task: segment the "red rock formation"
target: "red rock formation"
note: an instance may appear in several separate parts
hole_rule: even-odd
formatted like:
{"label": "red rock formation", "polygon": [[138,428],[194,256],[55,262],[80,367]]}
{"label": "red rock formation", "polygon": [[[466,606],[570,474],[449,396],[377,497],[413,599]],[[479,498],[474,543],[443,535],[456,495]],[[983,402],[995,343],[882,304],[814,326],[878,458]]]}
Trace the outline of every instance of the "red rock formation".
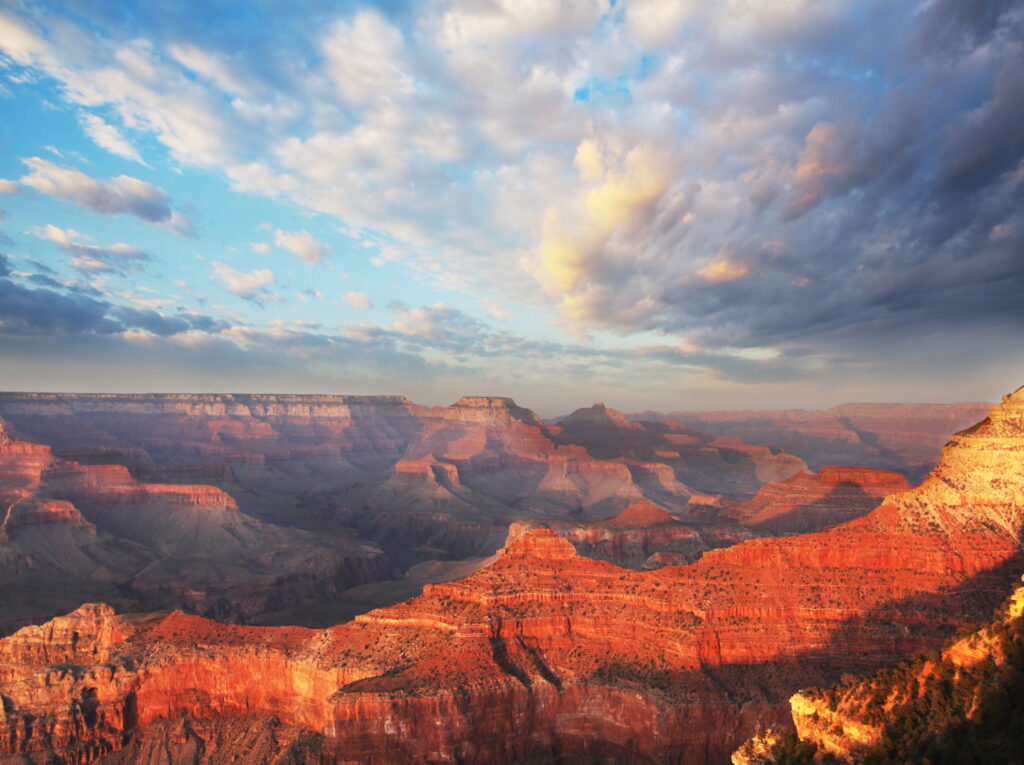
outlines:
{"label": "red rock formation", "polygon": [[[550,529],[535,529],[512,543],[492,565],[460,581],[429,585],[414,600],[361,615],[354,622],[322,631],[230,626],[186,615],[117,617],[103,611],[103,648],[89,647],[40,648],[39,632],[19,633],[0,642],[0,666],[5,666],[3,752],[69,751],[81,760],[143,734],[167,720],[270,716],[322,735],[325,762],[498,762],[579,757],[628,762],[720,763],[752,730],[783,720],[786,697],[799,687],[891,662],[917,649],[935,646],[957,623],[978,618],[1005,594],[1009,580],[1000,567],[1024,565],[1020,545],[1024,508],[1024,388],[995,407],[987,421],[954,437],[932,477],[918,488],[891,497],[866,517],[812,535],[752,541],[706,554],[694,565],[638,572],[582,557]],[[46,628],[63,636],[79,630],[58,622]]]}
{"label": "red rock formation", "polygon": [[728,527],[718,527],[707,536],[713,541],[709,544],[705,537],[706,529],[696,529],[679,522],[663,509],[647,502],[640,502],[627,508],[617,516],[606,521],[594,523],[576,523],[560,521],[529,521],[513,523],[509,528],[506,547],[526,536],[533,529],[548,528],[571,543],[579,555],[632,569],[651,569],[669,565],[682,565],[694,562],[709,549],[737,543],[753,536],[740,530],[738,536],[730,538],[725,532]]}
{"label": "red rock formation", "polygon": [[622,513],[606,522],[607,526],[618,527],[633,527],[644,528],[661,524],[674,522],[673,518],[662,508],[647,502],[640,502],[626,508]]}
{"label": "red rock formation", "polygon": [[827,755],[830,760],[843,763],[903,761],[916,762],[934,758],[938,751],[946,760],[1008,762],[1018,760],[1024,738],[1019,724],[1021,709],[1021,679],[1024,674],[1024,587],[1019,586],[985,626],[945,645],[941,651],[922,654],[899,667],[861,678],[846,677],[842,684],[827,690],[812,688],[797,693],[789,700],[796,737],[779,730],[763,732],[744,744],[732,757],[733,765],[774,765],[801,748],[801,762],[817,762]]}
{"label": "red rock formation", "polygon": [[850,468],[827,466],[815,474],[802,472],[781,482],[770,483],[761,488],[753,500],[733,506],[723,513],[722,517],[736,520],[761,532],[780,534],[807,533],[857,518],[873,509],[888,495],[910,489],[907,479],[900,473],[862,468]]}

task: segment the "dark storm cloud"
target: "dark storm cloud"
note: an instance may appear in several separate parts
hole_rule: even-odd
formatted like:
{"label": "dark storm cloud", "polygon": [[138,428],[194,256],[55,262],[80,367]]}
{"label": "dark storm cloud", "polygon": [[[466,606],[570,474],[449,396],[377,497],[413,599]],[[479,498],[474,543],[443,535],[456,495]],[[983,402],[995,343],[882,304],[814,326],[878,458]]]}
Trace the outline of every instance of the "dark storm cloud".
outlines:
{"label": "dark storm cloud", "polygon": [[[12,334],[43,335],[54,332],[81,335],[93,334],[106,335],[131,330],[142,330],[164,338],[192,330],[216,332],[230,328],[231,324],[225,320],[192,312],[185,312],[169,315],[147,308],[114,305],[97,290],[87,285],[73,285],[66,287],[44,274],[31,274],[24,278],[43,287],[34,289],[5,278],[0,280],[0,331]],[[10,269],[4,256],[0,256],[0,275],[10,275]]]}

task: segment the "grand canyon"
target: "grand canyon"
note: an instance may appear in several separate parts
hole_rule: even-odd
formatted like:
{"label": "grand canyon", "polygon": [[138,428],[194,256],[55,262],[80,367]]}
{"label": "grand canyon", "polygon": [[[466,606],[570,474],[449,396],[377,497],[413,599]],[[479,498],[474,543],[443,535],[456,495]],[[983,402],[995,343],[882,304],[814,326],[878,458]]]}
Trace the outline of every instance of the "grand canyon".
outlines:
{"label": "grand canyon", "polygon": [[1024,131],[1024,0],[718,0],[288,0],[0,0],[0,765],[1024,765]]}
{"label": "grand canyon", "polygon": [[[889,665],[942,644],[960,625],[983,620],[1024,571],[1024,392],[1023,388],[993,407],[985,418],[952,436],[926,480],[911,489],[903,472],[917,470],[916,456],[882,469],[828,466],[815,473],[786,451],[659,421],[634,421],[601,405],[577,411],[550,426],[506,398],[463,398],[451,407],[420,407],[397,397],[6,394],[1,397],[5,639],[1,639],[4,753],[40,761],[85,762],[468,762],[722,762],[757,730],[788,723],[788,699],[795,691]],[[898,434],[880,433],[877,442],[924,430],[936,421],[930,408],[904,407]],[[731,496],[710,493],[728,483]]]}

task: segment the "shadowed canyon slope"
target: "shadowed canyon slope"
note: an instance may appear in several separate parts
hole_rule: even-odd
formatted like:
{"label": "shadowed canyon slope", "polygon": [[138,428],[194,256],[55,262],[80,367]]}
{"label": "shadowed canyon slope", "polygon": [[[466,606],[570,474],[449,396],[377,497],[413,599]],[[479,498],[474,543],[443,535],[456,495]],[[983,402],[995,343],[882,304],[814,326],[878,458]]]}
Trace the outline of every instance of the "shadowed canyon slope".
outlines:
{"label": "shadowed canyon slope", "polygon": [[[641,446],[620,438],[616,430],[587,431],[594,442],[574,443],[567,428],[545,426],[533,413],[502,397],[464,397],[450,407],[424,407],[395,396],[239,395],[105,395],[0,393],[0,420],[7,434],[0,448],[0,491],[10,495],[1,508],[9,515],[0,544],[0,573],[10,585],[0,597],[0,632],[61,613],[91,598],[148,608],[177,607],[215,617],[243,621],[271,611],[270,620],[329,625],[368,608],[414,595],[422,578],[402,575],[418,564],[486,558],[502,545],[510,523],[525,519],[600,521],[646,499],[670,510],[680,511],[697,490],[751,496],[764,482],[800,471],[805,463],[774,448],[737,442],[717,446],[710,436],[659,424]],[[608,409],[613,426],[643,431]],[[351,592],[348,588],[381,580],[391,585]]]}
{"label": "shadowed canyon slope", "polygon": [[919,481],[933,466],[950,434],[968,426],[986,415],[988,403],[959,403],[954,404],[845,404],[825,410],[699,411],[662,413],[652,412],[631,415],[629,419],[675,422],[720,437],[738,437],[752,443],[776,444],[790,453],[802,457],[814,470],[829,465],[857,465],[903,472],[913,482]]}
{"label": "shadowed canyon slope", "polygon": [[[887,498],[871,514],[819,533],[759,540],[705,553],[696,564],[640,572],[581,557],[570,542],[548,529],[534,529],[512,542],[492,564],[462,580],[426,586],[421,596],[326,630],[232,626],[184,614],[116,616],[106,606],[90,606],[0,641],[4,753],[57,751],[80,762],[122,746],[134,751],[164,739],[194,743],[204,728],[223,741],[242,715],[291,732],[280,739],[307,761],[492,763],[582,757],[631,762],[719,763],[756,729],[785,720],[789,695],[808,684],[835,681],[841,672],[871,669],[938,645],[959,624],[984,617],[1009,589],[1010,572],[1022,568],[1021,532],[1024,527],[1024,388],[994,407],[986,420],[954,437],[923,485]],[[167,725],[186,719],[192,733],[174,739]]]}
{"label": "shadowed canyon slope", "polygon": [[819,762],[826,757],[841,763],[952,762],[1019,763],[1024,751],[1024,587],[1018,586],[986,626],[947,643],[940,652],[921,652],[913,660],[864,678],[846,677],[841,684],[825,690],[813,688],[796,693],[789,702],[797,734],[781,729],[766,731],[746,742],[732,757],[733,765],[771,765],[784,761],[794,764]]}
{"label": "shadowed canyon slope", "polygon": [[120,604],[136,600],[157,606],[183,607],[216,616],[239,618],[269,610],[297,597],[333,597],[353,585],[394,575],[394,568],[376,547],[340,533],[327,540],[306,531],[264,523],[241,512],[232,497],[215,486],[141,483],[122,465],[86,465],[56,458],[49,447],[12,439],[0,424],[0,574],[2,613],[0,625],[9,627],[34,620],[48,611],[65,611],[69,602],[99,598]]}

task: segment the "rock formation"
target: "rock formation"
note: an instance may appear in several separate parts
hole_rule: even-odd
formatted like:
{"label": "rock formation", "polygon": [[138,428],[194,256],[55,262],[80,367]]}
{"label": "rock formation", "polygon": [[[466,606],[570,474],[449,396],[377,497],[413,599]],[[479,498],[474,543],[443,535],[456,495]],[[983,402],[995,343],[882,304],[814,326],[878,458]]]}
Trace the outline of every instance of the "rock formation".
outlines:
{"label": "rock formation", "polygon": [[397,575],[378,549],[339,533],[327,542],[306,531],[266,524],[240,512],[232,496],[213,486],[145,483],[135,480],[123,465],[86,465],[56,458],[49,447],[14,439],[4,427],[0,437],[0,633],[68,609],[85,600],[97,598],[126,605],[132,599],[150,608],[174,606],[224,618],[241,619],[270,609],[287,600],[333,596],[358,583]]}
{"label": "rock formation", "polygon": [[753,500],[730,507],[722,513],[721,517],[739,521],[743,524],[762,533],[781,534],[795,534],[812,532],[862,516],[874,508],[887,496],[911,488],[902,473],[861,468],[825,466],[816,474],[801,472],[781,482],[773,482],[763,486]]}
{"label": "rock formation", "polygon": [[1024,388],[994,407],[987,420],[953,438],[933,475],[918,488],[891,496],[867,516],[815,534],[753,541],[705,553],[696,564],[639,572],[579,556],[571,543],[548,529],[534,529],[511,543],[492,564],[461,580],[430,585],[411,601],[360,615],[354,622],[324,630],[229,626],[184,614],[115,616],[108,607],[92,606],[0,641],[0,693],[4,697],[1,751],[88,761],[103,752],[159,739],[170,723],[212,720],[230,728],[242,717],[311,731],[324,761],[337,763],[554,761],[581,758],[634,762],[721,763],[752,730],[785,721],[787,699],[797,688],[833,681],[843,672],[866,671],[938,645],[958,625],[982,616],[1008,591],[1008,571],[1024,568],[1020,542],[1024,515]]}
{"label": "rock formation", "polygon": [[781,761],[810,764],[828,758],[842,763],[944,761],[973,762],[1013,762],[1020,759],[1024,736],[1024,587],[1018,587],[987,625],[945,645],[941,652],[923,652],[898,667],[860,678],[846,677],[841,684],[826,690],[815,688],[800,691],[789,700],[796,733],[778,729],[762,732],[741,746],[733,756],[733,765],[771,765]]}
{"label": "rock formation", "polygon": [[951,434],[979,420],[988,411],[988,405],[981,403],[955,404],[846,404],[826,410],[799,410],[673,412],[669,413],[649,412],[632,415],[630,419],[671,421],[718,436],[736,436],[752,443],[776,444],[789,453],[801,456],[815,471],[827,465],[859,465],[902,472],[914,483],[924,477],[937,460],[942,448]]}
{"label": "rock formation", "polygon": [[[59,545],[67,552],[50,558],[77,560],[68,572],[78,593],[66,599],[30,596],[16,618],[0,619],[0,631],[62,612],[87,599],[175,606],[218,617],[249,620],[268,612],[285,621],[288,603],[299,620],[312,599],[337,599],[335,613],[346,613],[353,602],[343,588],[373,580],[391,581],[376,605],[387,603],[410,582],[402,573],[421,563],[488,557],[500,547],[512,522],[535,519],[586,524],[606,519],[644,499],[678,512],[694,492],[679,477],[692,477],[701,486],[749,498],[764,481],[786,476],[804,466],[797,458],[733,440],[721,446],[677,426],[633,427],[622,415],[603,408],[588,438],[606,441],[600,450],[571,441],[564,428],[546,426],[531,412],[502,397],[464,397],[447,407],[421,407],[399,396],[111,394],[0,393],[0,419],[13,434],[0,448],[0,509],[26,495],[71,502],[97,532],[90,537],[85,527],[36,529],[31,551],[28,532],[21,532],[19,560],[43,561],[45,545]],[[601,429],[604,422],[640,433],[646,446],[616,441],[616,433]],[[11,590],[32,590],[17,583],[39,568],[10,564]],[[85,550],[98,561],[90,568],[73,548]],[[661,563],[693,560],[688,556],[665,558]],[[76,582],[107,582],[83,589]],[[118,554],[103,552],[120,544]]]}
{"label": "rock formation", "polygon": [[565,521],[522,521],[511,524],[506,542],[506,547],[532,529],[545,527],[571,542],[579,555],[612,563],[625,568],[647,570],[670,565],[685,565],[695,562],[708,550],[733,545],[758,535],[738,524],[718,521],[712,524],[682,522],[661,508],[648,502],[640,502],[627,508],[617,516],[606,521],[590,523],[576,523]]}
{"label": "rock formation", "polygon": [[[692,490],[686,493],[712,493],[748,499],[764,482],[782,480],[808,467],[801,459],[772,446],[746,442],[738,437],[717,438],[695,429],[668,422],[632,422],[623,414],[598,403],[591,407],[579,409],[559,420],[552,430],[556,442],[583,445],[594,457],[663,464],[672,468],[675,479]],[[657,501],[657,496],[652,492],[651,498]]]}

